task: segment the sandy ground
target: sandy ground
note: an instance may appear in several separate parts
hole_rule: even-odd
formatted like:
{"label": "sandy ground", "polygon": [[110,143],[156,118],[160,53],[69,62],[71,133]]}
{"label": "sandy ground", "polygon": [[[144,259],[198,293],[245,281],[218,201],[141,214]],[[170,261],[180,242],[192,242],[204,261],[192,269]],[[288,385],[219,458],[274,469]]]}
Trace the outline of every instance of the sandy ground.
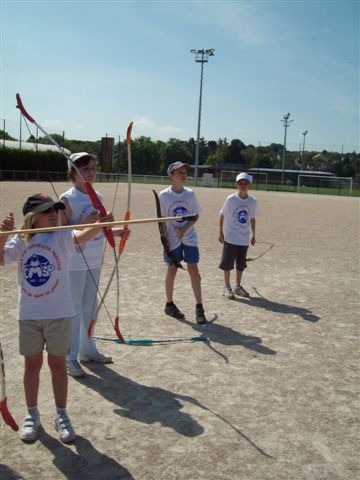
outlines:
{"label": "sandy ground", "polygon": [[[134,226],[120,263],[120,289],[121,328],[126,338],[183,339],[205,334],[209,341],[191,343],[183,341],[147,346],[122,346],[113,342],[97,341],[101,350],[113,356],[114,363],[107,366],[85,364],[87,376],[80,380],[70,378],[68,410],[78,435],[74,444],[66,446],[59,441],[53,426],[53,402],[48,366],[43,367],[39,405],[43,428],[38,441],[29,445],[22,444],[16,433],[1,423],[0,478],[35,480],[72,479],[201,480],[353,480],[360,479],[359,442],[359,199],[254,191],[262,210],[257,229],[258,246],[249,251],[249,256],[254,257],[266,251],[273,242],[274,247],[259,259],[250,263],[244,275],[244,285],[251,293],[251,299],[226,300],[222,295],[223,273],[217,268],[222,246],[218,242],[218,212],[230,190],[195,188],[203,211],[197,226],[201,256],[200,267],[208,326],[200,327],[194,323],[194,302],[187,272],[178,271],[175,301],[186,314],[186,320],[180,322],[164,315],[164,269],[156,224]],[[23,361],[18,352],[16,268],[10,265],[1,270],[1,337],[6,363],[8,402],[15,419],[21,424],[25,411],[22,381]],[[50,184],[1,182],[1,217],[12,209],[19,221],[25,196],[43,190],[53,195]],[[155,211],[151,185],[133,185],[132,218],[155,217]],[[113,338],[109,319],[103,311],[95,331],[97,335]],[[120,185],[114,212],[117,219],[122,218],[126,199],[126,185]],[[113,203],[114,185],[102,185],[98,187],[104,194],[107,206]],[[113,262],[110,250],[106,255],[102,284],[106,284]],[[116,311],[115,284],[105,302],[112,315]],[[58,193],[65,190],[66,184],[54,184]]]}

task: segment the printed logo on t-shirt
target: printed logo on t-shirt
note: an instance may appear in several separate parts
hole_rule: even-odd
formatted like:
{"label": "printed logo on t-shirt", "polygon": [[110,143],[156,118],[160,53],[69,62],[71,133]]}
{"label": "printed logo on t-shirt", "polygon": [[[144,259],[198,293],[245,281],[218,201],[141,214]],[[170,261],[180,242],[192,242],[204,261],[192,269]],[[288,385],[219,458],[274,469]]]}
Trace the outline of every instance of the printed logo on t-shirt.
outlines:
{"label": "printed logo on t-shirt", "polygon": [[[173,216],[178,216],[182,217],[188,214],[188,210],[183,206],[177,206],[173,211]],[[177,223],[181,223],[182,221],[183,220],[178,220]]]}
{"label": "printed logo on t-shirt", "polygon": [[244,209],[240,209],[238,213],[237,212],[237,217],[240,224],[246,224],[248,220],[248,211]]}
{"label": "printed logo on t-shirt", "polygon": [[242,206],[237,207],[239,208],[234,209],[231,216],[231,220],[232,228],[237,229],[241,229],[241,230],[248,227],[249,223],[249,215],[250,217],[249,211],[246,207]]}
{"label": "printed logo on t-shirt", "polygon": [[34,254],[25,262],[24,269],[24,278],[30,285],[34,287],[38,287],[44,285],[51,278],[51,274],[54,270],[55,266],[48,261],[48,259],[41,255]]}

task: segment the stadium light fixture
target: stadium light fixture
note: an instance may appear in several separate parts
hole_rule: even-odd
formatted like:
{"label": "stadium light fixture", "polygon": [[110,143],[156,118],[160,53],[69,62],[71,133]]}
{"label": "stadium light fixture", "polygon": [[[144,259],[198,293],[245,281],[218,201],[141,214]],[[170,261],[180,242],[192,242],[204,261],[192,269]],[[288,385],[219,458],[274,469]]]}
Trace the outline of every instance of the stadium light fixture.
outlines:
{"label": "stadium light fixture", "polygon": [[281,120],[283,123],[285,131],[284,136],[283,156],[282,159],[282,186],[284,183],[284,175],[286,156],[286,145],[287,129],[290,125],[293,120],[289,120],[290,114],[291,113],[286,113]]}
{"label": "stadium light fixture", "polygon": [[197,131],[196,151],[195,156],[195,172],[194,176],[195,180],[196,185],[198,180],[199,158],[199,151],[200,133],[201,117],[202,99],[203,77],[203,69],[204,63],[207,63],[210,56],[214,56],[215,49],[191,49],[191,53],[195,54],[195,63],[201,63],[200,89],[199,100],[198,122]]}

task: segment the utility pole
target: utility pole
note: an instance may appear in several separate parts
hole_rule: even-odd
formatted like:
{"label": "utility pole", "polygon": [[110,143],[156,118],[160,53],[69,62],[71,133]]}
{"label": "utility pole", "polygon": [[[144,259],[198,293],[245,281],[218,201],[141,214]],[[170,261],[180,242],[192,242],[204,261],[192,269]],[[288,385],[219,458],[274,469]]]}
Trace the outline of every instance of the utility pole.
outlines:
{"label": "utility pole", "polygon": [[281,121],[283,122],[284,127],[285,131],[284,136],[284,145],[283,149],[282,166],[282,186],[284,183],[284,175],[286,156],[286,145],[287,129],[290,125],[290,123],[294,120],[289,120],[290,114],[291,113],[286,113],[288,114],[284,115]]}
{"label": "utility pole", "polygon": [[200,129],[201,121],[202,94],[203,78],[203,65],[208,62],[208,56],[214,56],[215,49],[192,49],[191,53],[195,54],[195,63],[201,63],[200,89],[199,100],[198,122],[197,131],[196,151],[195,158],[195,185],[197,184],[198,178],[199,156]]}
{"label": "utility pole", "polygon": [[302,169],[304,164],[304,159],[305,143],[305,138],[308,132],[308,130],[306,130],[301,134],[303,135],[303,139],[302,154],[302,159],[301,161],[302,165]]}

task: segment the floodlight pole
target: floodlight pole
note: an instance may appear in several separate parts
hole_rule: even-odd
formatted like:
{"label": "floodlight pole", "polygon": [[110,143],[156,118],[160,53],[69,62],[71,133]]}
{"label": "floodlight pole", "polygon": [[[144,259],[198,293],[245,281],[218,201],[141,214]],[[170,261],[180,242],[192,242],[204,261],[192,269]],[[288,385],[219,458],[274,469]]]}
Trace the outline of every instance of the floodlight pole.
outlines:
{"label": "floodlight pole", "polygon": [[290,125],[290,123],[294,120],[289,120],[290,114],[291,113],[286,113],[288,114],[284,115],[281,121],[282,121],[285,129],[284,138],[283,156],[282,159],[282,186],[284,183],[284,172],[285,168],[286,152],[286,145],[287,129]]}
{"label": "floodlight pole", "polygon": [[303,139],[302,154],[302,168],[304,163],[304,159],[305,143],[305,138],[308,132],[308,130],[306,130],[301,134],[303,135]]}
{"label": "floodlight pole", "polygon": [[201,121],[202,94],[203,78],[203,65],[208,62],[208,56],[214,56],[215,49],[192,49],[191,53],[195,54],[195,63],[201,63],[200,89],[199,100],[198,122],[197,131],[196,151],[195,156],[195,172],[194,176],[195,180],[195,185],[197,184],[198,178],[199,156],[200,129]]}

